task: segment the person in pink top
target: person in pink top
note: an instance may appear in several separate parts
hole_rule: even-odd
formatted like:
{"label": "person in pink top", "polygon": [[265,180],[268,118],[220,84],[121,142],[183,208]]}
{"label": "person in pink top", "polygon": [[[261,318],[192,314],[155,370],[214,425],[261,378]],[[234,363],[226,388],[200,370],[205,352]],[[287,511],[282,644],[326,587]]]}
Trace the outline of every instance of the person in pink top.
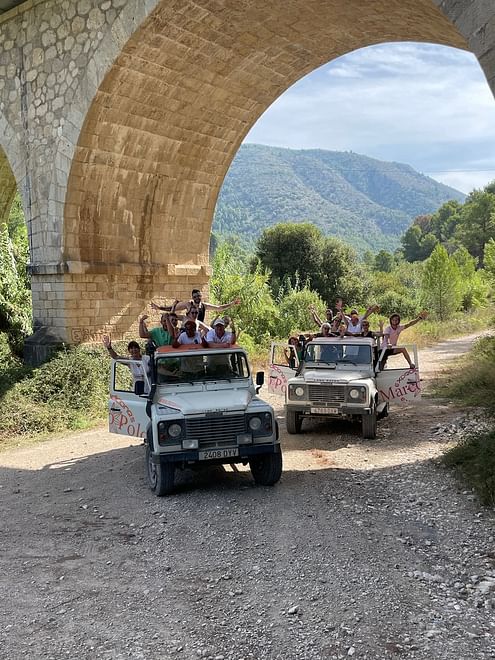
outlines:
{"label": "person in pink top", "polygon": [[379,362],[378,370],[383,370],[388,357],[391,355],[403,354],[408,363],[410,368],[414,370],[415,366],[411,360],[407,350],[405,347],[397,347],[398,340],[400,335],[403,331],[419,322],[427,317],[427,313],[424,311],[419,314],[417,318],[403,325],[400,324],[400,314],[392,314],[389,318],[390,325],[384,329],[383,333],[384,343],[387,347]]}

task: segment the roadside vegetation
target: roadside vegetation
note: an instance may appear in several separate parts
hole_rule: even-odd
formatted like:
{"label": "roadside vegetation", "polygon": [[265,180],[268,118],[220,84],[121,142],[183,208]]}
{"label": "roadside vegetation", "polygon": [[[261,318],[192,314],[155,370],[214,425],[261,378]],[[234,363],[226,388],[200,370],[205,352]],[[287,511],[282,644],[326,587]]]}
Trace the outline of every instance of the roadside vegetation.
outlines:
{"label": "roadside vegetation", "polygon": [[[474,191],[463,204],[450,202],[421,222],[416,218],[412,237],[410,228],[402,238],[403,247],[393,253],[382,250],[376,254],[368,252],[359,257],[352,247],[335,238],[325,236],[311,223],[282,223],[265,230],[257,242],[254,251],[244,248],[235,237],[212,236],[212,274],[209,299],[219,303],[239,297],[242,303],[235,310],[235,322],[241,332],[239,341],[249,352],[252,361],[257,365],[265,363],[271,339],[285,340],[292,334],[317,330],[309,314],[309,305],[314,305],[323,319],[327,307],[333,308],[337,297],[343,297],[347,309],[355,308],[362,312],[370,304],[379,304],[380,312],[370,317],[372,330],[396,311],[406,322],[425,308],[429,313],[428,319],[408,330],[404,341],[424,346],[450,336],[465,334],[488,327],[495,316],[492,293],[495,276],[495,185],[490,185],[482,191]],[[28,244],[20,203],[17,198],[7,225],[0,228],[0,440],[87,428],[105,419],[108,388],[108,356],[100,346],[65,348],[39,369],[29,369],[21,361],[23,339],[32,332],[29,281],[26,274]],[[490,378],[490,359],[493,368],[493,353],[486,352],[486,379]],[[478,383],[483,371],[477,371],[473,377]],[[124,354],[126,341],[117,349]],[[488,214],[482,223],[477,214]],[[466,217],[473,225],[468,232]]]}
{"label": "roadside vegetation", "polygon": [[480,416],[487,425],[487,430],[483,432],[476,431],[466,436],[454,447],[448,450],[444,456],[444,461],[447,466],[454,468],[470,487],[475,489],[481,501],[488,506],[495,506],[495,336],[480,338],[470,353],[460,358],[457,362],[436,384],[435,394],[455,401],[461,405],[480,409]]}

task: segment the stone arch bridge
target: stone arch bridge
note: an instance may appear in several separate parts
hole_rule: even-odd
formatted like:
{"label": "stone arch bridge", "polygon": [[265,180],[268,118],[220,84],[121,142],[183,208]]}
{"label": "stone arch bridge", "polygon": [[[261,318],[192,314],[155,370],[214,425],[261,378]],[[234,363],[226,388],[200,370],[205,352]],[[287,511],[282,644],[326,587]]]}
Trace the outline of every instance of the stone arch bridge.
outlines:
{"label": "stone arch bridge", "polygon": [[[193,286],[206,286],[209,277],[208,250],[211,223],[217,195],[227,170],[244,137],[265,109],[294,82],[326,62],[360,47],[391,41],[424,41],[468,49],[476,55],[493,91],[495,87],[495,2],[489,0],[133,0],[0,0],[0,220],[8,213],[16,188],[20,190],[29,233],[35,326],[68,343],[98,338],[105,331],[117,337],[136,330],[136,320],[151,298],[186,297]],[[43,332],[34,335],[32,345],[43,341]]]}

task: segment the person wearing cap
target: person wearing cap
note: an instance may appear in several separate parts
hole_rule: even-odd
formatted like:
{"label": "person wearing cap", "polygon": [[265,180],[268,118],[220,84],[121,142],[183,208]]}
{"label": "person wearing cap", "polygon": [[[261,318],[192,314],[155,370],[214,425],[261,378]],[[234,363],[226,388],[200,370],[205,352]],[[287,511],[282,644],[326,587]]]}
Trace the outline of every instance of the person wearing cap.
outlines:
{"label": "person wearing cap", "polygon": [[224,319],[219,317],[220,318],[215,319],[212,325],[212,329],[208,332],[203,340],[203,345],[207,347],[214,347],[220,345],[224,346],[234,344],[236,343],[236,331],[232,320],[231,323],[231,331],[227,332],[225,328],[226,323]]}

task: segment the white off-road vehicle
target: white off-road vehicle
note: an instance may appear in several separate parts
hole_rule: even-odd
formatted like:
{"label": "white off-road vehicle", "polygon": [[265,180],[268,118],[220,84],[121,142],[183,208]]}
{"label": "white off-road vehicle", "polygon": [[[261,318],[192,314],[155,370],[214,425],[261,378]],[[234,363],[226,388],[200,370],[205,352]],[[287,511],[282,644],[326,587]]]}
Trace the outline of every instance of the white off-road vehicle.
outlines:
{"label": "white off-road vehicle", "polygon": [[274,485],[281,477],[282,459],[277,425],[272,407],[256,395],[264,381],[263,371],[256,374],[256,387],[251,376],[246,353],[242,348],[235,346],[224,348],[205,348],[200,345],[187,345],[177,349],[169,347],[159,347],[150,360],[150,373],[145,375],[144,394],[136,394],[128,366],[133,360],[113,360],[110,377],[109,432],[144,438],[146,448],[146,472],[150,488],[158,496],[169,494],[173,489],[176,469],[208,464],[249,464],[254,481],[261,485]]}
{"label": "white off-road vehicle", "polygon": [[286,344],[273,343],[270,358],[269,391],[285,396],[286,430],[291,434],[300,433],[304,419],[312,418],[342,419],[361,422],[363,439],[372,439],[376,438],[377,420],[388,414],[389,404],[419,399],[421,395],[416,346],[408,347],[413,353],[415,368],[404,368],[397,360],[404,360],[401,354],[388,359],[390,368],[379,371],[377,366],[379,347],[372,338],[344,336],[344,337],[317,338],[307,343],[300,360],[294,348]]}

